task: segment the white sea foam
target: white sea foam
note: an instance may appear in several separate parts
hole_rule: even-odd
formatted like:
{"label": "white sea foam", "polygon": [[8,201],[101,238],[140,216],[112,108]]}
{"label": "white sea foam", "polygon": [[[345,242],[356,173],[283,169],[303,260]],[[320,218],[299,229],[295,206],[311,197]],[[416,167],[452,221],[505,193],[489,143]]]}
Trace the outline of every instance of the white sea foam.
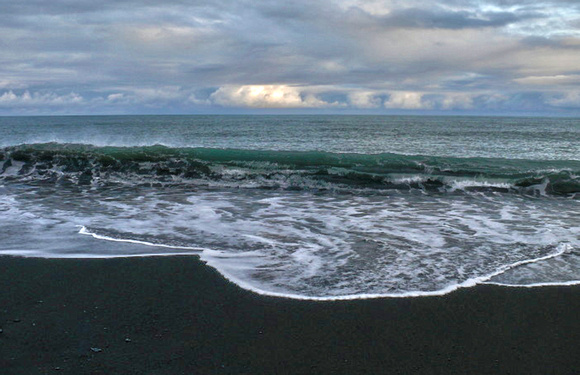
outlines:
{"label": "white sea foam", "polygon": [[[111,241],[116,242],[122,242],[143,245],[148,246],[168,248],[176,249],[189,250],[200,252],[205,249],[194,247],[189,247],[173,245],[169,245],[136,240],[128,239],[120,239],[102,235],[97,234],[90,231],[84,226],[80,226],[79,225],[80,229],[78,233],[84,235],[88,235],[96,239]],[[148,255],[168,255],[168,253],[151,253]],[[182,253],[171,253],[171,255],[180,254],[184,254]]]}
{"label": "white sea foam", "polygon": [[16,176],[21,169],[22,167],[25,163],[21,161],[12,161],[11,165],[5,169],[5,171],[1,174],[6,177],[11,176]]}
{"label": "white sea foam", "polygon": [[469,180],[465,179],[463,180],[454,179],[446,181],[451,185],[451,191],[464,190],[475,187],[479,188],[483,187],[494,188],[508,189],[514,187],[510,184],[505,182],[497,182],[481,180]]}
{"label": "white sea foam", "polygon": [[336,296],[311,296],[291,293],[275,292],[263,290],[256,286],[238,278],[234,275],[224,270],[209,257],[202,253],[201,258],[219,271],[227,279],[233,283],[243,288],[254,292],[261,295],[303,300],[326,301],[354,300],[358,299],[391,298],[426,297],[431,296],[442,296],[453,292],[462,288],[469,288],[481,284],[490,284],[504,286],[527,287],[554,286],[565,286],[580,285],[580,280],[564,282],[541,283],[526,285],[514,285],[491,282],[489,280],[493,277],[501,274],[510,269],[531,263],[535,263],[554,258],[559,256],[567,251],[567,244],[563,244],[559,250],[547,256],[518,262],[504,266],[490,274],[475,278],[466,280],[463,282],[447,286],[439,290],[431,291],[412,291],[397,293],[366,293]]}
{"label": "white sea foam", "polygon": [[573,249],[578,247],[578,211],[570,207],[579,203],[565,199],[537,199],[519,196],[471,195],[461,196],[404,194],[359,196],[333,194],[317,195],[306,192],[223,190],[119,189],[112,192],[89,190],[84,194],[57,189],[49,194],[40,194],[36,191],[15,191],[10,187],[3,189],[0,204],[0,215],[7,223],[0,234],[0,254],[36,257],[67,258],[105,258],[147,256],[196,255],[240,287],[265,295],[315,300],[334,300],[385,297],[434,296],[484,283],[505,285],[514,280],[520,280],[527,285],[568,285],[580,277],[575,261],[557,274],[552,263],[556,260],[577,257]]}
{"label": "white sea foam", "polygon": [[488,281],[484,284],[503,286],[507,287],[526,288],[550,287],[561,286],[569,286],[580,285],[580,280],[574,280],[570,281],[563,281],[545,282],[541,283],[521,284],[515,284],[496,282]]}

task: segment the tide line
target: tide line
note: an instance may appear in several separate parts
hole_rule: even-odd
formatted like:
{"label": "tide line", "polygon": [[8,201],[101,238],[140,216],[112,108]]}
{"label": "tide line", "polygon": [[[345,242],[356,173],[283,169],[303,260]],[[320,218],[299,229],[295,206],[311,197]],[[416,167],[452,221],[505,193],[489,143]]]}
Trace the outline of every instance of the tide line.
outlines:
{"label": "tide line", "polygon": [[79,234],[91,236],[96,239],[118,242],[131,243],[143,245],[147,246],[169,248],[174,249],[187,250],[191,250],[199,252],[202,252],[207,249],[202,248],[179,246],[175,246],[163,244],[158,244],[144,241],[128,239],[121,239],[100,235],[90,231],[84,226],[79,225],[76,227],[80,227]]}

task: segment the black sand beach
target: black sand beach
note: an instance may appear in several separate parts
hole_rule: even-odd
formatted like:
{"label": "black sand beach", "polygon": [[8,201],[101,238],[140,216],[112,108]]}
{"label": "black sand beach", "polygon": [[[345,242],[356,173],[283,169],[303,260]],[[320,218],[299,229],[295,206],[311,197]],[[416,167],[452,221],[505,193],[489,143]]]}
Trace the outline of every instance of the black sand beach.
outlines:
{"label": "black sand beach", "polygon": [[580,287],[560,287],[521,289],[486,286],[460,290],[447,296],[409,299],[383,299],[337,302],[309,302],[259,296],[236,287],[194,257],[140,258],[100,260],[55,260],[0,257],[0,374],[9,374],[357,374],[575,374],[580,370]]}

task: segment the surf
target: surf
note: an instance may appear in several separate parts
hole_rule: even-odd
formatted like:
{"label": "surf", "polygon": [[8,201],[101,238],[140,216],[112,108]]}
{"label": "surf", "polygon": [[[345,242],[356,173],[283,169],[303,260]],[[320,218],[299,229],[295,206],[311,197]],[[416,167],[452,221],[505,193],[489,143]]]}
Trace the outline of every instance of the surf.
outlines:
{"label": "surf", "polygon": [[82,185],[133,184],[150,184],[257,188],[270,189],[328,190],[356,192],[390,190],[420,190],[426,192],[492,192],[540,195],[558,195],[574,197],[580,192],[580,160],[532,160],[516,159],[437,157],[420,155],[335,153],[316,151],[280,151],[202,148],[173,148],[159,145],[143,147],[101,147],[79,144],[46,143],[5,147],[0,152],[0,179],[7,181],[22,181]]}

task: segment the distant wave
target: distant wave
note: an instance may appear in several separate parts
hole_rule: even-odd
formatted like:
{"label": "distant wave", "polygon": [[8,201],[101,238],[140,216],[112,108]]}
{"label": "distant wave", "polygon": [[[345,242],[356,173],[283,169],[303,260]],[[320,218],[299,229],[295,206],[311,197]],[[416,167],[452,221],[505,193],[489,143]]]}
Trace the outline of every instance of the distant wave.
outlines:
{"label": "distant wave", "polygon": [[306,189],[351,191],[378,191],[391,189],[408,190],[416,189],[426,192],[490,192],[574,196],[580,193],[580,160],[526,160],[518,159],[437,157],[417,155],[336,153],[313,151],[276,151],[200,148],[172,148],[160,145],[141,147],[101,147],[77,144],[46,143],[12,146],[0,149],[0,180],[9,181],[50,183],[68,185],[139,184],[181,184],[224,187],[299,190]]}

